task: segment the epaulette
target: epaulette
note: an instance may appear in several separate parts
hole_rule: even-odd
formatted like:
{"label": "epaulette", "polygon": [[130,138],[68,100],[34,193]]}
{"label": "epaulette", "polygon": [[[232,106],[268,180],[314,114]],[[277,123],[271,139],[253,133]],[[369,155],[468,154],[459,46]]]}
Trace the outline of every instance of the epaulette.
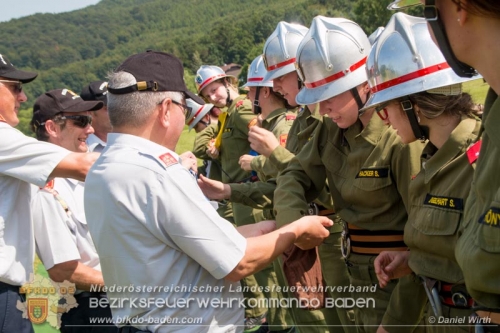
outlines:
{"label": "epaulette", "polygon": [[467,149],[467,155],[469,162],[471,165],[475,163],[479,156],[481,145],[482,140],[479,140],[476,142]]}
{"label": "epaulette", "polygon": [[173,156],[169,153],[164,153],[166,154],[161,155],[158,157],[160,161],[162,161],[165,165],[167,167],[172,166],[170,165],[178,164],[178,160]]}
{"label": "epaulette", "polygon": [[296,115],[294,114],[287,114],[286,116],[286,120],[288,121],[292,120],[292,121],[296,119]]}

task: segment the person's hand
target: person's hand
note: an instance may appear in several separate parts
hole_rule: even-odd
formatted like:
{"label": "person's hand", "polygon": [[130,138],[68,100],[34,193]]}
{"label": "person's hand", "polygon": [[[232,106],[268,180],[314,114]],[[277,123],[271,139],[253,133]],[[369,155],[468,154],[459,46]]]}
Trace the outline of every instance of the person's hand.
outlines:
{"label": "person's hand", "polygon": [[408,275],[412,273],[412,271],[408,264],[408,261],[410,253],[409,251],[382,251],[377,257],[374,262],[374,266],[377,277],[381,288],[385,288],[391,279],[396,279]]}
{"label": "person's hand", "polygon": [[219,155],[219,151],[215,146],[215,139],[212,139],[208,144],[206,152],[208,156],[212,159],[217,159],[217,158]]}
{"label": "person's hand", "polygon": [[242,169],[246,171],[252,171],[251,165],[251,161],[256,157],[254,156],[246,154],[240,157],[239,162],[238,162],[241,168]]}
{"label": "person's hand", "polygon": [[252,126],[249,131],[248,139],[250,143],[250,147],[257,152],[266,157],[269,157],[274,150],[279,146],[279,142],[272,132],[257,126]]}
{"label": "person's hand", "polygon": [[179,155],[179,156],[181,160],[181,165],[182,165],[187,169],[197,174],[197,160],[195,156],[191,151],[188,151],[184,153]]}
{"label": "person's hand", "polygon": [[231,192],[229,185],[221,183],[223,182],[210,179],[202,175],[199,175],[198,184],[200,188],[205,196],[212,200],[218,200],[229,199]]}
{"label": "person's hand", "polygon": [[330,234],[329,230],[327,229],[333,225],[333,221],[332,221],[326,217],[318,216],[305,216],[292,223],[298,228],[298,237],[296,241],[295,240],[295,245],[301,249],[305,250],[313,248],[321,244]]}

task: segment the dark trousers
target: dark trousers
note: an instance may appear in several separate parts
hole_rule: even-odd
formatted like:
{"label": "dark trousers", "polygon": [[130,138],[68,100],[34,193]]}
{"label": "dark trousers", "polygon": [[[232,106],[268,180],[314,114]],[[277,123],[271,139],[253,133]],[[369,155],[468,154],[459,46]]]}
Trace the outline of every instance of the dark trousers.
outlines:
{"label": "dark trousers", "polygon": [[24,296],[19,294],[19,286],[14,286],[1,282],[0,283],[0,333],[9,333],[13,332],[20,333],[34,333],[32,324],[29,320],[22,317],[23,312],[17,309],[16,305],[18,301],[25,302]]}
{"label": "dark trousers", "polygon": [[112,315],[109,307],[99,307],[90,308],[90,301],[91,297],[97,298],[106,297],[96,293],[85,293],[82,295],[75,295],[78,305],[78,306],[63,314],[61,318],[62,325],[61,323],[60,333],[118,333],[118,328],[112,323],[107,324],[103,322],[102,324],[90,323],[90,318],[109,318],[111,321]]}

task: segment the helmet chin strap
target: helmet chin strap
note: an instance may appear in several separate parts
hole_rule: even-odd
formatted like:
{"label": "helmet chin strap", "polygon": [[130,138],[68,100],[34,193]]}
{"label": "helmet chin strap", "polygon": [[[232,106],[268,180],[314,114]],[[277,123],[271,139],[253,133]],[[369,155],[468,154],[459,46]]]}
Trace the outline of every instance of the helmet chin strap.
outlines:
{"label": "helmet chin strap", "polygon": [[406,113],[408,117],[412,130],[416,138],[421,140],[423,143],[429,136],[429,128],[426,126],[422,126],[419,124],[418,117],[413,106],[413,104],[409,98],[400,102],[401,106]]}
{"label": "helmet chin strap", "polygon": [[363,108],[364,104],[366,104],[361,101],[361,98],[357,89],[357,87],[354,87],[350,89],[350,91],[357,104],[358,108],[358,110],[362,108]]}
{"label": "helmet chin strap", "polygon": [[435,0],[425,0],[424,15],[434,34],[438,45],[444,56],[447,62],[456,74],[462,77],[471,77],[477,74],[476,70],[470,66],[458,60],[453,52],[446,34],[445,28],[435,5]]}
{"label": "helmet chin strap", "polygon": [[253,109],[254,114],[258,115],[262,113],[262,109],[260,106],[259,100],[259,96],[261,88],[262,87],[258,86],[256,88],[255,98],[253,104],[254,108]]}
{"label": "helmet chin strap", "polygon": [[230,93],[227,82],[225,81],[224,80],[224,85],[226,89],[227,94],[226,105],[228,108],[232,103],[233,101],[230,96]]}

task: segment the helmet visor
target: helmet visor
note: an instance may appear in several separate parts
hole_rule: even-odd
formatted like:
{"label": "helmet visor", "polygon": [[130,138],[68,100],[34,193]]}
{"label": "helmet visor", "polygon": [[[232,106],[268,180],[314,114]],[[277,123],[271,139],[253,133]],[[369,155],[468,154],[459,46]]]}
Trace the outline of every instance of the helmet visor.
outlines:
{"label": "helmet visor", "polygon": [[424,5],[424,2],[421,0],[397,0],[388,5],[387,9],[391,10],[395,10],[410,7],[420,5]]}

